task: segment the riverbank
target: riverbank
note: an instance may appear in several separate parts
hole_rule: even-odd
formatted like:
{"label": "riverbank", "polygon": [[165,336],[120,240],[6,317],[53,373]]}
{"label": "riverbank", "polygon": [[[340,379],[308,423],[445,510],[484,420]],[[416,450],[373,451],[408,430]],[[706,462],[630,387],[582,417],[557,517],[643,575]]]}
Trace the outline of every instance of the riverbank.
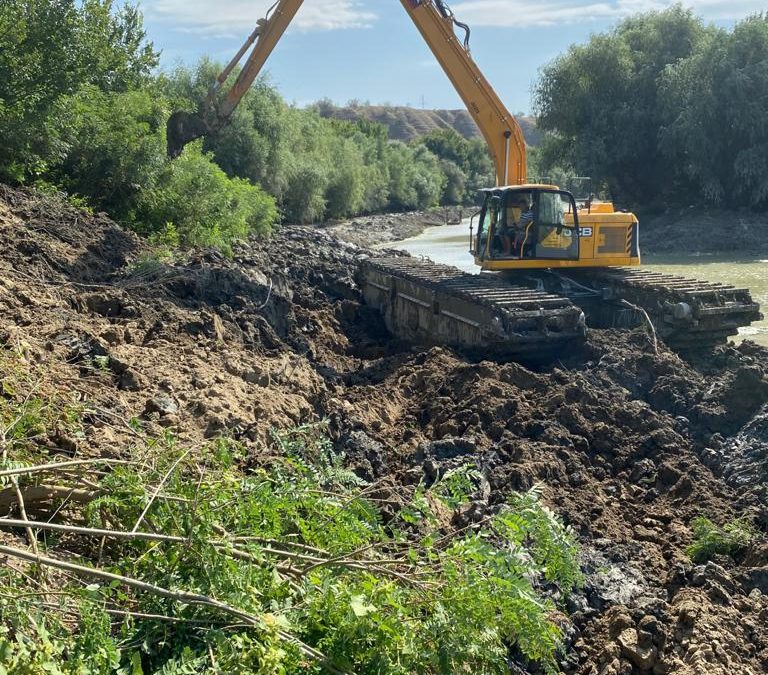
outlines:
{"label": "riverbank", "polygon": [[[380,316],[364,304],[354,273],[362,259],[373,254],[315,229],[286,226],[274,238],[238,244],[231,260],[211,250],[194,251],[171,261],[158,261],[147,243],[103,217],[31,199],[25,193],[8,191],[5,205],[0,199],[0,339],[6,359],[23,359],[45,371],[44,387],[35,379],[31,403],[54,392],[82,410],[82,427],[24,424],[31,444],[50,461],[111,460],[145,462],[135,449],[145,439],[168,439],[168,464],[183,456],[182,449],[230,439],[246,478],[271,460],[279,471],[296,464],[296,446],[276,441],[275,432],[324,422],[323,456],[337,475],[349,469],[388,520],[404,513],[415,532],[426,525],[423,503],[439,504],[437,548],[449,545],[457,532],[474,533],[517,494],[533,491],[567,524],[579,544],[584,586],[566,599],[543,569],[534,582],[559,604],[552,617],[567,635],[560,669],[570,675],[668,674],[757,675],[768,670],[768,507],[768,351],[749,343],[722,347],[686,360],[661,344],[656,351],[644,331],[590,331],[589,341],[543,367],[473,360],[453,350],[404,343],[389,336]],[[74,493],[60,486],[65,474],[19,481],[29,515],[41,510],[46,525],[83,524],[79,511],[59,509]],[[391,606],[362,591],[338,596],[338,609],[322,623],[333,634],[351,618],[362,620],[356,636],[394,625]],[[147,532],[157,524],[156,515],[180,500],[167,481],[175,465],[143,491],[117,471],[110,487],[123,490]],[[205,493],[192,499],[191,535],[173,565],[198,566],[196,510],[216,514],[239,500],[238,489],[260,490],[274,481],[267,473],[263,481],[232,483],[232,494],[214,504]],[[721,524],[749,523],[756,536],[736,545],[715,532],[705,558],[692,560],[688,547],[698,539],[696,524],[702,516]],[[224,598],[246,599],[282,630],[295,630],[277,577],[273,596],[223,589]],[[188,616],[186,604],[169,601],[160,608],[164,644],[188,633],[189,620],[210,620],[210,614]],[[117,548],[95,539],[92,547],[66,545],[62,555],[118,572]],[[76,489],[81,500],[103,499],[91,517],[101,526],[128,530],[137,522],[111,523],[110,499],[85,482]],[[55,539],[28,540],[21,527],[5,535],[5,543],[50,555]],[[515,649],[516,630],[506,636],[511,673],[541,673]],[[263,562],[275,549],[264,545],[231,565]],[[351,512],[350,503],[340,499],[324,517],[341,521]],[[3,491],[7,511],[19,516],[13,484]],[[203,461],[187,479],[198,486],[211,467]],[[358,565],[359,548],[350,548],[333,560]],[[201,531],[205,538],[253,534],[243,530]],[[316,548],[287,554],[315,565]],[[291,532],[293,547],[306,546],[305,531]],[[8,385],[1,400],[28,400]],[[435,502],[433,489],[442,485],[452,499]],[[171,574],[144,582],[184,584]],[[320,649],[315,631],[298,636]],[[478,535],[471,546],[486,551],[486,540]],[[14,414],[3,423],[21,433]],[[259,643],[263,634],[254,630],[246,640]],[[278,571],[289,575],[296,567],[286,562]],[[14,468],[27,457],[11,455]]]}
{"label": "riverbank", "polygon": [[647,255],[694,255],[707,256],[718,255],[736,256],[743,255],[751,259],[768,257],[768,214],[759,214],[749,211],[730,211],[692,207],[684,209],[673,209],[661,214],[639,215],[641,251]]}
{"label": "riverbank", "polygon": [[364,247],[372,247],[383,244],[405,240],[423,233],[426,229],[460,221],[471,213],[472,209],[468,207],[438,207],[431,210],[400,213],[370,215],[316,226],[329,234],[350,243]]}

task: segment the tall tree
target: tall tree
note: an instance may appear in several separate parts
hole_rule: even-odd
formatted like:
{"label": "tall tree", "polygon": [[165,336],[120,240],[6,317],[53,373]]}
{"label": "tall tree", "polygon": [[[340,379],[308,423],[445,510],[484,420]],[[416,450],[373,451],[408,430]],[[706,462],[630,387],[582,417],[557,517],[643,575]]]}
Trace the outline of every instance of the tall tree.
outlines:
{"label": "tall tree", "polygon": [[66,139],[57,114],[62,102],[85,85],[94,85],[105,91],[123,91],[143,83],[157,64],[158,55],[146,40],[140,13],[128,4],[115,11],[112,0],[4,0],[0,5],[0,163],[0,178],[20,181],[43,172],[48,165],[59,160],[66,151]]}
{"label": "tall tree", "polygon": [[566,53],[544,68],[534,93],[535,107],[540,127],[555,134],[558,141],[547,149],[569,158],[579,172],[591,174],[596,180],[605,182],[616,196],[637,203],[650,203],[662,201],[675,171],[658,151],[658,137],[664,120],[658,99],[658,81],[666,69],[689,57],[714,29],[707,28],[688,10],[675,6],[667,10],[639,15],[625,20],[609,34],[594,36],[587,44],[571,47]]}
{"label": "tall tree", "polygon": [[768,208],[768,69],[768,15],[755,15],[736,25],[731,34],[721,31],[711,34],[698,53],[668,69],[661,80],[661,101],[666,123],[661,133],[661,151],[670,164],[679,168],[682,181],[686,181],[689,189],[715,204]]}

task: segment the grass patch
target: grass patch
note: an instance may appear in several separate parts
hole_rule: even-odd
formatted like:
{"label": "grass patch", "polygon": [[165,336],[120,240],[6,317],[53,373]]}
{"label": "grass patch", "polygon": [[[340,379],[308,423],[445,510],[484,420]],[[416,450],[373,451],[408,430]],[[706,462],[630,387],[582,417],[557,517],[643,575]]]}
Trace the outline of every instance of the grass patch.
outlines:
{"label": "grass patch", "polygon": [[60,437],[82,437],[82,407],[69,395],[51,386],[50,379],[44,370],[31,364],[22,344],[0,350],[0,444],[2,448],[2,458],[6,468],[14,462],[33,461],[40,456],[40,446],[49,439]]}
{"label": "grass patch", "polygon": [[[321,424],[275,435],[275,457],[268,465],[245,471],[245,449],[234,441],[218,440],[199,447],[183,446],[171,432],[159,438],[142,438],[123,452],[125,463],[87,463],[59,468],[33,468],[53,459],[28,445],[69,407],[43,396],[39,407],[46,414],[14,448],[24,454],[18,462],[9,455],[0,471],[5,490],[11,490],[9,470],[22,495],[38,494],[48,488],[89,490],[90,498],[76,503],[65,498],[25,503],[31,531],[3,524],[2,550],[10,562],[0,570],[0,673],[253,673],[505,673],[511,648],[555,674],[562,635],[553,598],[566,594],[580,581],[576,547],[568,530],[541,504],[537,491],[513,495],[497,513],[475,527],[457,531],[439,523],[438,513],[465,503],[480,477],[469,469],[458,470],[430,489],[420,486],[395,516],[385,518],[380,486],[366,484],[345,468],[343,457],[334,452]],[[4,396],[4,426],[26,398],[20,384],[38,382],[39,377],[17,378],[17,390]],[[23,538],[34,532],[37,560]]]}

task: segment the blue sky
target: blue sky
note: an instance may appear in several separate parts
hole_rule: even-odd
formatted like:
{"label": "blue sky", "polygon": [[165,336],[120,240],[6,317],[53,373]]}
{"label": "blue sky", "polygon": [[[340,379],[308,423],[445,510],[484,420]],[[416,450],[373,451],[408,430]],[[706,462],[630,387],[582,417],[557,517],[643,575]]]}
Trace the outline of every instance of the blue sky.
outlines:
{"label": "blue sky", "polygon": [[[460,108],[461,102],[397,0],[306,0],[293,25],[266,64],[271,79],[287,100],[303,105],[324,97],[341,104],[353,98],[363,101],[432,108]],[[663,8],[673,3],[662,0],[448,0],[457,17],[472,26],[472,54],[511,111],[530,111],[531,88],[540,67],[573,44],[611,27],[624,16],[639,11]],[[222,62],[229,60],[273,0],[141,0],[148,35],[162,51],[164,68],[180,63],[190,64],[206,54]],[[765,7],[759,0],[688,0],[685,4],[707,20],[726,26]]]}

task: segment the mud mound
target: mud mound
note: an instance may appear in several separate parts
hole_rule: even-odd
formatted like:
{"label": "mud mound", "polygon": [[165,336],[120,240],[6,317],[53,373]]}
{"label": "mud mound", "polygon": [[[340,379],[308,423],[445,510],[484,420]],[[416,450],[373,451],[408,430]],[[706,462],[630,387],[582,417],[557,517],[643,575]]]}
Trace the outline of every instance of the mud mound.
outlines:
{"label": "mud mound", "polygon": [[266,449],[270,429],[327,419],[335,443],[364,478],[383,479],[382,497],[396,504],[419,481],[431,482],[453,467],[476,463],[488,485],[452,516],[468,526],[485,516],[512,491],[541,485],[547,501],[573,528],[584,548],[585,589],[568,602],[574,625],[563,671],[570,673],[761,673],[768,669],[768,550],[762,541],[738,556],[695,566],[685,554],[692,519],[703,514],[720,523],[732,518],[750,519],[765,535],[768,431],[768,353],[752,345],[730,346],[686,360],[662,347],[656,354],[644,333],[593,331],[585,347],[546,367],[473,360],[444,348],[423,349],[391,340],[378,316],[362,305],[354,271],[366,251],[309,228],[286,227],[270,241],[241,244],[229,260],[213,251],[198,251],[173,262],[158,261],[147,246],[102,216],[90,216],[53,200],[3,188],[0,196],[0,339],[11,348],[26,350],[78,394],[90,413],[85,439],[46,439],[53,453],[109,453],[117,440],[130,439],[132,419],[154,432],[172,428],[187,441],[224,434],[240,438],[257,458]]}

